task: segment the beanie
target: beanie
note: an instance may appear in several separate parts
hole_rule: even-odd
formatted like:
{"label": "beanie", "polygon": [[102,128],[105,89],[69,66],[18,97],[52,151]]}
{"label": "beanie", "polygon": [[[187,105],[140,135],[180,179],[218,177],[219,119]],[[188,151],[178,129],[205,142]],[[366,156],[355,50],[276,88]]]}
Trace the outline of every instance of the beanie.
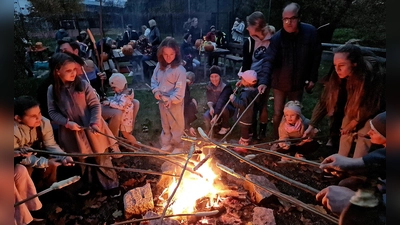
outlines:
{"label": "beanie", "polygon": [[374,117],[370,122],[371,127],[374,131],[379,133],[380,134],[384,137],[386,138],[386,112],[387,111],[383,112]]}
{"label": "beanie", "polygon": [[123,74],[119,73],[113,73],[111,77],[109,79],[109,83],[111,87],[115,87],[120,89],[124,89],[125,85],[127,82],[126,78]]}
{"label": "beanie", "polygon": [[286,103],[284,108],[284,112],[288,111],[292,111],[299,115],[301,115],[301,106],[299,101],[290,101]]}
{"label": "beanie", "polygon": [[215,73],[221,76],[221,71],[219,67],[214,65],[214,67],[213,65],[210,69],[210,75],[214,73]]}
{"label": "beanie", "polygon": [[156,21],[153,19],[152,19],[148,21],[150,27],[156,26]]}
{"label": "beanie", "polygon": [[256,71],[252,70],[248,70],[244,72],[241,75],[242,80],[244,80],[249,83],[255,83],[257,80],[257,75]]}

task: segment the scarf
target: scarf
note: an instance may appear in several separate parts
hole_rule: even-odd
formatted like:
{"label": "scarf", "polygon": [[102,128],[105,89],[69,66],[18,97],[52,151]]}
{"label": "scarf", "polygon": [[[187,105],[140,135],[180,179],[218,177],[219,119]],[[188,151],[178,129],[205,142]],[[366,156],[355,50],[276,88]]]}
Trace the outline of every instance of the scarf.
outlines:
{"label": "scarf", "polygon": [[300,132],[302,124],[302,120],[300,119],[298,119],[296,123],[293,125],[292,125],[287,122],[285,122],[285,127],[284,127],[287,132],[289,133]]}

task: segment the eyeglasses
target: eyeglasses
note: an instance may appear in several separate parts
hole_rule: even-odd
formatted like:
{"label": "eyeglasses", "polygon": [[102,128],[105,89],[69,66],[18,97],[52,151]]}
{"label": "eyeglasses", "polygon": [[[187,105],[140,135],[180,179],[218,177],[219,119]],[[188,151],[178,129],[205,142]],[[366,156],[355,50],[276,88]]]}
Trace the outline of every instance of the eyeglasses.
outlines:
{"label": "eyeglasses", "polygon": [[287,18],[283,18],[282,21],[287,24],[292,22],[293,21],[298,20],[299,17],[295,16],[293,17]]}

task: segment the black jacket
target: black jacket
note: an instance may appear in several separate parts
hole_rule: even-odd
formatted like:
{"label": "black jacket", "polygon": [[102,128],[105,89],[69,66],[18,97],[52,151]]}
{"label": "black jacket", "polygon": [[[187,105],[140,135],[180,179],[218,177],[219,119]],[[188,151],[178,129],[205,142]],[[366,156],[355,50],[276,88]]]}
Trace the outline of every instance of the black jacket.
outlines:
{"label": "black jacket", "polygon": [[[252,62],[252,58],[254,51],[255,40],[253,38],[249,37],[244,39],[243,48],[243,52],[242,57],[243,55],[242,67],[241,71],[243,72],[251,69]],[[249,40],[250,38],[250,42]],[[250,43],[250,47],[249,45]]]}
{"label": "black jacket", "polygon": [[322,47],[318,37],[317,31],[315,27],[309,24],[303,23],[299,23],[299,32],[296,34],[287,33],[284,29],[279,30],[271,39],[270,44],[265,54],[262,69],[258,74],[259,82],[275,89],[283,91],[297,91],[303,89],[305,85],[305,81],[311,81],[316,82],[318,78],[318,70],[320,63],[322,51]]}

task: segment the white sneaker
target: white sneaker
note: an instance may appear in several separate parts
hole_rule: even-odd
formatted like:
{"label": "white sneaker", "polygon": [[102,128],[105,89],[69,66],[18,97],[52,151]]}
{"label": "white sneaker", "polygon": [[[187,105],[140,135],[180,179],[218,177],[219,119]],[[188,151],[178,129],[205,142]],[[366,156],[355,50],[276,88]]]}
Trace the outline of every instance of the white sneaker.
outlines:
{"label": "white sneaker", "polygon": [[169,152],[174,148],[170,145],[165,146],[161,147],[161,150],[168,152]]}
{"label": "white sneaker", "polygon": [[133,77],[134,75],[133,71],[131,71],[128,75],[128,77]]}
{"label": "white sneaker", "polygon": [[231,129],[229,128],[224,128],[222,127],[218,133],[218,134],[223,135],[224,135]]}

